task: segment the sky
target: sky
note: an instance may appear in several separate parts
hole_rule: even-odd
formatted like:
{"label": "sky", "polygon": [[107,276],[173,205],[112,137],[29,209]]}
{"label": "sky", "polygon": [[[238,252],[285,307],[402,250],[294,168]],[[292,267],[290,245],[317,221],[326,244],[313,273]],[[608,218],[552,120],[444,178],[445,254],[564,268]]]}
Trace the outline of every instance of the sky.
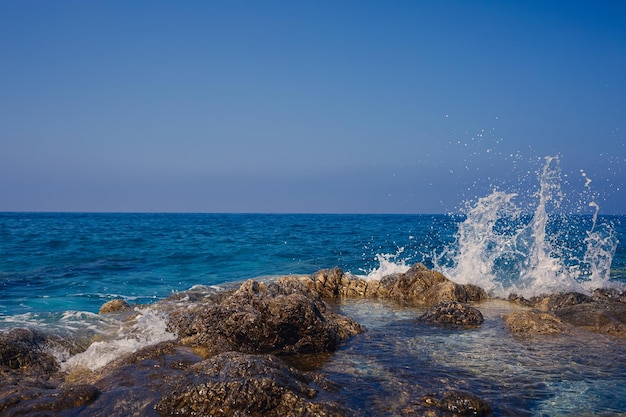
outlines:
{"label": "sky", "polygon": [[536,192],[539,172],[547,156],[559,156],[563,199],[573,211],[585,212],[594,200],[605,214],[626,214],[626,4],[622,1],[235,1],[74,1],[0,0],[0,211],[368,213],[450,213],[496,189],[520,194]]}

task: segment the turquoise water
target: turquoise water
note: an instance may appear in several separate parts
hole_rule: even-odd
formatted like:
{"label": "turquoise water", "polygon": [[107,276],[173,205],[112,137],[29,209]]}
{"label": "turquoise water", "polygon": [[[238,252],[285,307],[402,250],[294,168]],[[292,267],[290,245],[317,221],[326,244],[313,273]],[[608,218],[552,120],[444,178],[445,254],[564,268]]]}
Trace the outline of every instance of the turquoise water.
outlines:
{"label": "turquoise water", "polygon": [[[109,299],[121,297],[133,303],[149,303],[196,285],[218,285],[257,277],[290,274],[310,274],[322,268],[338,266],[352,273],[362,275],[374,274],[385,265],[394,267],[420,262],[454,272],[456,234],[465,217],[444,215],[306,215],[238,214],[114,214],[0,213],[0,318],[28,313],[60,312],[69,310],[95,312]],[[558,237],[558,255],[570,263],[582,258],[583,244],[590,226],[590,217],[577,216],[553,224],[547,234]],[[618,241],[610,272],[612,279],[623,280],[626,275],[626,231],[624,217],[604,217],[599,222],[611,223]]]}
{"label": "turquoise water", "polygon": [[[0,213],[0,331],[15,327],[33,327],[88,343],[97,339],[85,352],[72,356],[65,352],[52,352],[67,371],[79,366],[96,370],[118,356],[176,336],[168,332],[162,310],[147,307],[136,309],[137,317],[128,324],[108,315],[95,314],[103,303],[119,296],[132,303],[151,304],[178,291],[224,285],[250,278],[266,279],[282,274],[308,274],[333,265],[374,280],[387,273],[402,270],[416,261],[445,272],[450,278],[489,284],[495,292],[511,289],[533,292],[538,288],[571,289],[580,283],[609,285],[626,282],[626,217],[558,216],[549,219],[539,231],[533,216],[499,217],[494,223],[482,216],[415,215],[146,214]],[[415,320],[424,310],[397,307],[373,300],[348,300],[339,308],[368,328],[366,332],[351,339],[317,368],[341,387],[336,395],[360,415],[385,416],[403,415],[423,395],[445,389],[467,390],[491,403],[495,415],[530,416],[621,415],[626,412],[626,344],[621,340],[585,332],[560,337],[520,339],[506,329],[500,315],[519,307],[496,299],[478,305],[486,319],[480,328],[465,332],[429,328]]]}

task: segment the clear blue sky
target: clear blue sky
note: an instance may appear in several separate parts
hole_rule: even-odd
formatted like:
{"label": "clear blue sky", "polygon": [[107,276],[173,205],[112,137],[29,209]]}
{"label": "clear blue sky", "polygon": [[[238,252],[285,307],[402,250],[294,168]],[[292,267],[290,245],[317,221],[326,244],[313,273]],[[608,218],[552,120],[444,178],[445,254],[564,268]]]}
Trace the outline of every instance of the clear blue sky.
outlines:
{"label": "clear blue sky", "polygon": [[543,156],[560,154],[566,197],[573,199],[588,177],[603,213],[626,213],[626,1],[606,1],[68,1],[0,0],[0,211],[112,211],[434,213],[455,211],[465,199],[483,195],[495,185],[504,191],[532,187]]}

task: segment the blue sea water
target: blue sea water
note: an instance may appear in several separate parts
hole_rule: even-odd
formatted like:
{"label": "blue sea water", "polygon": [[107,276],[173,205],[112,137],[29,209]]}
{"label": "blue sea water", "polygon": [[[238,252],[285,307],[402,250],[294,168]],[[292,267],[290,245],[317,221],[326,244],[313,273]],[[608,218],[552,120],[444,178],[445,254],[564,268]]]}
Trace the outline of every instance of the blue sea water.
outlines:
{"label": "blue sea water", "polygon": [[69,310],[97,311],[100,305],[110,299],[121,297],[134,303],[148,303],[196,285],[215,285],[268,275],[307,274],[322,268],[338,266],[355,273],[366,273],[377,267],[376,254],[397,252],[399,247],[404,247],[406,262],[423,261],[429,251],[452,241],[455,228],[453,219],[445,216],[289,215],[255,214],[122,214],[0,213],[0,315]]}
{"label": "blue sea water", "polygon": [[[441,215],[201,214],[0,213],[0,324],[8,316],[68,311],[96,312],[104,302],[117,297],[138,304],[150,303],[197,285],[218,285],[252,278],[290,274],[310,274],[320,269],[338,266],[348,272],[359,275],[383,274],[417,262],[445,271],[454,280],[458,265],[459,230],[467,221],[467,216]],[[551,249],[552,257],[561,256],[566,263],[583,264],[585,245],[591,227],[591,216],[571,216],[548,225],[548,239],[559,240]],[[617,216],[599,218],[598,223],[611,225],[617,245],[607,271],[612,281],[626,278],[626,218]],[[502,268],[496,261],[492,268]],[[577,274],[584,278],[584,273],[577,269]]]}

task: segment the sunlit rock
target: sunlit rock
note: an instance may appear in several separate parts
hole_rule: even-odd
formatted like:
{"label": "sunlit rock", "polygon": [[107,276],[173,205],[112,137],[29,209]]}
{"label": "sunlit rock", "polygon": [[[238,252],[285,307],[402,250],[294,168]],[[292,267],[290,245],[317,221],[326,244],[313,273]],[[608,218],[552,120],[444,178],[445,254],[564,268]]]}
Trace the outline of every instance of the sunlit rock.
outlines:
{"label": "sunlit rock", "polygon": [[544,334],[544,335],[565,333],[567,327],[557,316],[550,312],[535,310],[518,310],[503,316],[505,324],[511,332],[521,334]]}
{"label": "sunlit rock", "polygon": [[127,302],[122,299],[114,299],[103,304],[99,310],[99,314],[103,314],[116,312],[120,312],[130,310],[130,306]]}
{"label": "sunlit rock", "polygon": [[273,283],[265,284],[251,280],[244,282],[238,290],[217,305],[202,305],[190,310],[177,311],[171,315],[170,324],[177,332],[183,344],[204,349],[206,355],[230,351],[238,351],[252,353],[275,353],[279,354],[300,353],[333,352],[341,341],[362,331],[359,324],[330,310],[317,294],[304,285],[297,277],[284,277]]}
{"label": "sunlit rock", "polygon": [[388,299],[401,304],[417,306],[430,306],[443,301],[453,301],[466,302],[483,300],[487,298],[486,292],[475,285],[462,285],[452,282],[441,273],[429,269],[421,263],[416,263],[407,272],[394,274],[383,277],[380,281],[363,279],[345,273],[339,268],[321,270],[302,280],[310,288],[326,298],[360,297]]}

